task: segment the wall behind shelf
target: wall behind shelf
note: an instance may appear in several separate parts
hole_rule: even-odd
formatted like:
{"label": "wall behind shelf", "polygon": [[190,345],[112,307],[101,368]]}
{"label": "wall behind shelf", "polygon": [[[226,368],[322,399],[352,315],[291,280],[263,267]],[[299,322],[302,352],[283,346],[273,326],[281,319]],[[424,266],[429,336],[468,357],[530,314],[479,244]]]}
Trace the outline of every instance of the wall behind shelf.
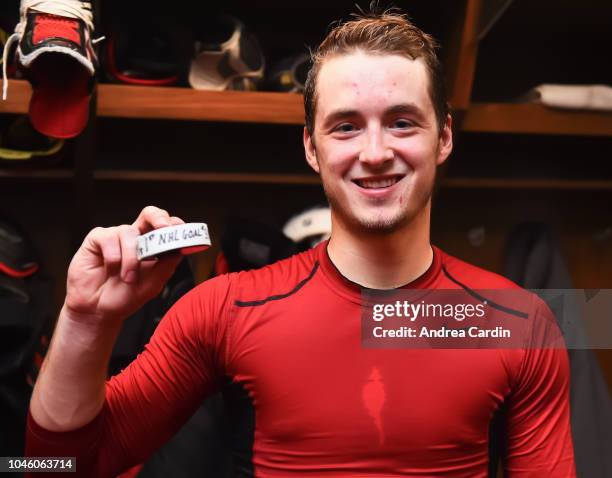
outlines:
{"label": "wall behind shelf", "polygon": [[[257,37],[269,66],[289,55],[306,51],[308,47],[314,47],[322,40],[331,23],[341,19],[347,19],[351,13],[357,11],[356,5],[366,9],[371,1],[337,0],[333,2],[322,0],[314,0],[307,2],[288,2],[280,0],[266,0],[255,2],[244,0],[228,0],[220,4],[213,4],[196,0],[185,0],[179,10],[164,0],[131,0],[129,4],[104,0],[101,5],[101,30],[108,30],[113,22],[134,12],[146,11],[149,16],[159,15],[181,28],[181,39],[188,42],[196,40],[200,32],[206,30],[208,20],[216,14],[220,13],[233,15],[242,20],[250,31]],[[397,0],[392,3],[408,13],[420,26],[433,35],[445,46],[451,37],[453,26],[461,10],[461,3],[454,0]]]}
{"label": "wall behind shelf", "polygon": [[462,133],[456,142],[453,154],[448,162],[448,175],[473,178],[486,177],[497,177],[505,179],[529,178],[538,179],[595,180],[612,180],[612,137],[569,136],[565,135],[553,136],[491,133]]}
{"label": "wall behind shelf", "polygon": [[596,83],[610,84],[612,77],[612,64],[609,60],[609,48],[610,20],[612,16],[612,3],[608,0],[586,0],[578,2],[571,0],[514,0],[502,16],[479,45],[472,100],[478,102],[503,102],[515,100],[529,89],[542,83],[585,84]]}
{"label": "wall behind shelf", "polygon": [[233,123],[191,122],[184,121],[99,119],[97,168],[119,169],[186,170],[274,173],[307,173],[311,170],[306,164],[301,140],[302,126]]}
{"label": "wall behind shelf", "polygon": [[71,219],[74,211],[74,198],[70,181],[22,178],[20,179],[2,179],[0,198],[0,214],[5,215],[19,222],[27,231],[40,255],[44,271],[54,279],[54,302],[57,309],[53,312],[58,312],[65,295],[65,283],[68,265],[71,257],[74,252],[71,232],[75,226]]}

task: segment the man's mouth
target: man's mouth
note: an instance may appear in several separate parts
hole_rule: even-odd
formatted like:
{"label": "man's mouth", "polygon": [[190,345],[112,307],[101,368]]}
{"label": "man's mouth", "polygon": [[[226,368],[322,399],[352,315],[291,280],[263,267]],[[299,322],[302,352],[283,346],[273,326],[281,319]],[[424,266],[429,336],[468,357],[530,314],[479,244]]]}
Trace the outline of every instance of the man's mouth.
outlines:
{"label": "man's mouth", "polygon": [[382,189],[387,188],[392,186],[402,179],[403,175],[394,175],[392,176],[388,176],[376,178],[368,178],[354,179],[353,182],[362,188],[367,189]]}

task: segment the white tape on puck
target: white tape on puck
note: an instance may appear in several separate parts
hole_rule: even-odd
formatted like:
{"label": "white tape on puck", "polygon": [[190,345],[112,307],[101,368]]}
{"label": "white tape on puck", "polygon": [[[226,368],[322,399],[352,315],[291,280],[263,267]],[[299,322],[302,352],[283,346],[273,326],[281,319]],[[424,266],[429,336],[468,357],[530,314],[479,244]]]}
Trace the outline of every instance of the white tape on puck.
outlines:
{"label": "white tape on puck", "polygon": [[195,247],[207,247],[211,245],[208,229],[206,223],[186,223],[157,229],[137,237],[137,259],[141,260],[153,257],[174,250]]}

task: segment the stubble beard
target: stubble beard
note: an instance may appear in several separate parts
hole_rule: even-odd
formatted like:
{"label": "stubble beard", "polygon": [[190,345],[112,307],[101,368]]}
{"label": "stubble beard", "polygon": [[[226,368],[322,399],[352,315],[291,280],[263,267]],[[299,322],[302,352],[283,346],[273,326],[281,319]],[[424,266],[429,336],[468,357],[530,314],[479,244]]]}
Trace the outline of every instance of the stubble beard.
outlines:
{"label": "stubble beard", "polygon": [[344,227],[357,234],[379,235],[383,236],[393,234],[413,221],[418,214],[425,208],[432,194],[434,181],[433,180],[427,189],[410,201],[406,200],[405,204],[394,215],[389,217],[373,218],[361,217],[339,199],[336,194],[327,187],[323,176],[321,176],[324,191],[329,203],[333,214],[343,223]]}

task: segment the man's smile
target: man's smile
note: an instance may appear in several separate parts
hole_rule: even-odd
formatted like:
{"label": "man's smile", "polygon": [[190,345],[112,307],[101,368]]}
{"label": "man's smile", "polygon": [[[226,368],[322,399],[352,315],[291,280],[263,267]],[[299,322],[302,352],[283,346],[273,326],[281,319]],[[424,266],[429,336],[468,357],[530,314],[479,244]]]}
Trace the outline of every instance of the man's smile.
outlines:
{"label": "man's smile", "polygon": [[351,181],[361,189],[369,190],[373,192],[379,190],[384,190],[390,188],[396,184],[406,176],[403,174],[387,174],[389,175],[371,176],[365,177],[352,179]]}

